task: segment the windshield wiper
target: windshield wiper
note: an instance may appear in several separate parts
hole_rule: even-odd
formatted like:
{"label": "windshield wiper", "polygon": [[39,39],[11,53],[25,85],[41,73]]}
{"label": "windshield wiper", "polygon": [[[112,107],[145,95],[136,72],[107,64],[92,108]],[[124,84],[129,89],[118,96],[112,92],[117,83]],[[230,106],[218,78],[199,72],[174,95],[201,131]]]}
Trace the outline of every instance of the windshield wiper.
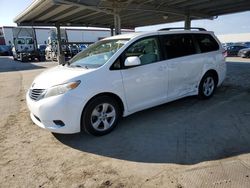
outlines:
{"label": "windshield wiper", "polygon": [[70,67],[76,67],[83,68],[81,65],[77,64],[75,65],[70,65]]}
{"label": "windshield wiper", "polygon": [[72,67],[83,68],[88,69],[88,67],[86,66],[84,66],[77,64],[73,65],[70,65],[70,67]]}

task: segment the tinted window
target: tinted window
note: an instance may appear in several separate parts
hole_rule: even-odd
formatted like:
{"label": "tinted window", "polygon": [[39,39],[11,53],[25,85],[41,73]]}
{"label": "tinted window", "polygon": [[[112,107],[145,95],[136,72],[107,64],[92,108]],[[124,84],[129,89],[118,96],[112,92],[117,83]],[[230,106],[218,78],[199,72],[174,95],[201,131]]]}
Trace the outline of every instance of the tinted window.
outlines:
{"label": "tinted window", "polygon": [[125,53],[125,58],[132,56],[137,56],[140,58],[141,62],[142,65],[151,63],[156,62],[160,60],[160,57],[158,43],[156,38],[145,38],[147,39],[140,40],[128,48]]}
{"label": "tinted window", "polygon": [[23,39],[17,39],[17,44],[25,44],[25,40]]}
{"label": "tinted window", "polygon": [[180,57],[188,55],[196,54],[196,49],[193,40],[192,35],[188,34],[177,34],[173,35],[168,35],[162,36],[163,38],[163,48],[167,58],[168,59]]}
{"label": "tinted window", "polygon": [[194,35],[197,41],[201,51],[201,53],[209,52],[218,50],[219,48],[219,46],[215,39],[210,35],[206,34],[196,34]]}
{"label": "tinted window", "polygon": [[26,44],[33,44],[33,42],[34,44],[33,39],[26,39]]}

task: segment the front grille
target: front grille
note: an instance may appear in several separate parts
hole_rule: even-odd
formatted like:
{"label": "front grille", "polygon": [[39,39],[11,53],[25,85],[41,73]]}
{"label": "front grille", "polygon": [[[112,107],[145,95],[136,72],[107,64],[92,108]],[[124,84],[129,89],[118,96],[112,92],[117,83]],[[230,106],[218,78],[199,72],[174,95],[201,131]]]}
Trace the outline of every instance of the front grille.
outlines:
{"label": "front grille", "polygon": [[45,89],[30,89],[29,94],[30,98],[36,101],[42,98],[45,92]]}

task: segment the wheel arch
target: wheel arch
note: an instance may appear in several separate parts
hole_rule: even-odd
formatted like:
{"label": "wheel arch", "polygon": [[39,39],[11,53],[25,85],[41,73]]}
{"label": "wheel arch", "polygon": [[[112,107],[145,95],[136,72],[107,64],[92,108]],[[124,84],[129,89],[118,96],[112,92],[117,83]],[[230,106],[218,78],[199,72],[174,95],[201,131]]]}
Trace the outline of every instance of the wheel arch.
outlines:
{"label": "wheel arch", "polygon": [[201,79],[201,81],[203,77],[207,74],[212,74],[214,76],[216,83],[216,87],[218,84],[219,80],[219,76],[216,70],[212,69],[210,69],[206,71],[203,75]]}

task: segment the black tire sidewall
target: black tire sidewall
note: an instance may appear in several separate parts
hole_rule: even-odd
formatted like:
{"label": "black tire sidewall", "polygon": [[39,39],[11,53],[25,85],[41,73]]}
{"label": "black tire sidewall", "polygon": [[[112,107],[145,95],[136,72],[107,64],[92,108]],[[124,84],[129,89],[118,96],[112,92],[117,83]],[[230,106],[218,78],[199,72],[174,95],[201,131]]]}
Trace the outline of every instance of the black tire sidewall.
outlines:
{"label": "black tire sidewall", "polygon": [[[107,134],[111,132],[116,126],[121,113],[120,114],[120,109],[118,104],[115,100],[108,96],[100,96],[91,100],[86,106],[83,112],[81,120],[81,126],[82,130],[83,130],[89,134],[96,136],[102,136]],[[116,118],[112,126],[108,129],[104,131],[99,131],[93,128],[91,122],[91,115],[94,109],[97,106],[103,103],[108,103],[112,105],[115,109],[116,113]]]}

